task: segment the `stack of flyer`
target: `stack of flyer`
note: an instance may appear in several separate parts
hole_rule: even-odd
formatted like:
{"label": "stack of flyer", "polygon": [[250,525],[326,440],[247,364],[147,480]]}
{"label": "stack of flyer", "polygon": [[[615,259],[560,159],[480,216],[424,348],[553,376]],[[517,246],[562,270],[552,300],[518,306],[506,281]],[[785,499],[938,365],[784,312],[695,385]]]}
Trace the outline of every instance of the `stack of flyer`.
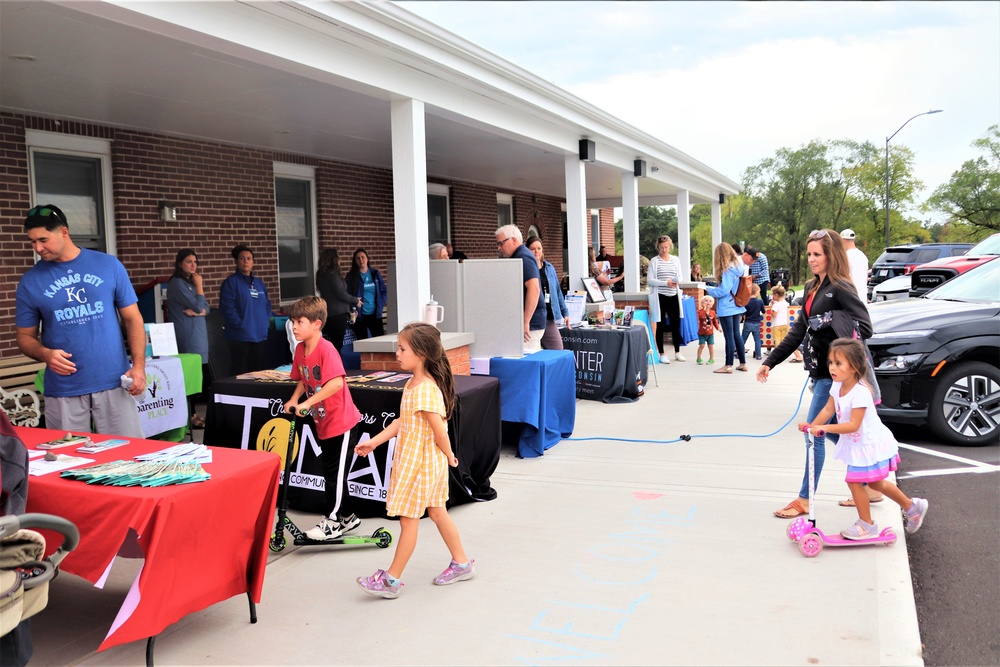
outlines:
{"label": "stack of flyer", "polygon": [[37,444],[35,448],[41,450],[50,450],[73,446],[83,446],[91,444],[91,439],[85,435],[74,435],[68,432],[65,436],[54,440]]}

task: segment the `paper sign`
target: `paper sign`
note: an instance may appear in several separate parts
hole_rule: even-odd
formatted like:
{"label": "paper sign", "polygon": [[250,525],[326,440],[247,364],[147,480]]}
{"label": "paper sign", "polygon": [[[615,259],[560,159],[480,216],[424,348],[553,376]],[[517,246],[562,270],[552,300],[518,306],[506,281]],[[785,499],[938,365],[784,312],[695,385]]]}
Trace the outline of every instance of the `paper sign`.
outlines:
{"label": "paper sign", "polygon": [[585,296],[581,294],[566,294],[565,299],[567,307],[567,326],[581,322],[584,318],[586,309]]}
{"label": "paper sign", "polygon": [[169,323],[157,324],[144,324],[147,334],[147,356],[162,356],[177,355],[178,351],[176,337],[173,323]]}

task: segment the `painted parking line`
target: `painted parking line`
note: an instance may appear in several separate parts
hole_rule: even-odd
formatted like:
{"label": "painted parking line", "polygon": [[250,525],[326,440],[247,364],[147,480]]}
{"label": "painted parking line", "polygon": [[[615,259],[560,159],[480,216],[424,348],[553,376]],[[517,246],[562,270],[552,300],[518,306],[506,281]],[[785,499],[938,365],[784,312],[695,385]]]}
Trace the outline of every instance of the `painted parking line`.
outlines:
{"label": "painted parking line", "polygon": [[970,467],[912,471],[905,475],[899,476],[898,479],[905,479],[917,477],[922,477],[977,473],[985,473],[1000,472],[1000,466],[989,464],[979,461],[922,447],[900,443],[899,447],[915,452],[961,463]]}
{"label": "painted parking line", "polygon": [[950,475],[977,473],[985,473],[1000,472],[1000,466],[986,466],[984,467],[954,468],[946,469],[914,471],[898,477],[898,479],[905,479],[919,477]]}

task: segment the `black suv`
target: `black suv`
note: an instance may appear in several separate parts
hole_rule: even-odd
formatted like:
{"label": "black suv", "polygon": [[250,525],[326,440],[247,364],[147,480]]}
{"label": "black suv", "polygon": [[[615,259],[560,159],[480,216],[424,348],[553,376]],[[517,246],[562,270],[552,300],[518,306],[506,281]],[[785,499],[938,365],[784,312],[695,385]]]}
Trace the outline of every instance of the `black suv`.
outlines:
{"label": "black suv", "polygon": [[875,333],[867,342],[873,358],[876,378],[881,390],[881,403],[876,409],[883,421],[927,424],[941,438],[957,445],[982,445],[996,443],[1000,435],[1000,274],[1000,260],[983,264],[958,276],[920,298],[870,304],[869,309]]}
{"label": "black suv", "polygon": [[872,287],[893,277],[908,274],[917,266],[944,257],[960,256],[966,253],[973,245],[968,243],[928,243],[917,245],[903,245],[887,247],[872,266],[868,282],[868,300],[872,301]]}

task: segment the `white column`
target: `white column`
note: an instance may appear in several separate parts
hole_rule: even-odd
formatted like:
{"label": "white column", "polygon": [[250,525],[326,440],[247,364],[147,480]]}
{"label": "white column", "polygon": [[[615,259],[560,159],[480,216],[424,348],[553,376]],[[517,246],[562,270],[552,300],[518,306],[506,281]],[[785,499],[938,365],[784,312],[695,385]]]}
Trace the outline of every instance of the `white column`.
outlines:
{"label": "white column", "polygon": [[623,241],[624,264],[625,274],[625,291],[631,293],[640,292],[639,255],[639,227],[638,204],[638,179],[630,172],[622,172]]}
{"label": "white column", "polygon": [[426,156],[424,106],[423,102],[411,99],[394,99],[391,103],[391,116],[396,272],[396,295],[390,294],[389,299],[395,298],[399,328],[410,322],[419,320],[422,306],[430,297],[428,243]]}
{"label": "white column", "polygon": [[[712,241],[712,256],[714,262],[714,250],[722,241],[721,218],[721,204],[716,201],[711,204],[711,219]],[[713,271],[707,271],[702,271],[707,275]]]}
{"label": "white column", "polygon": [[565,157],[566,196],[567,216],[567,235],[569,286],[570,292],[583,290],[581,279],[589,275],[587,264],[587,241],[586,226],[589,220],[589,211],[586,205],[585,162],[580,160],[578,155],[570,154]]}
{"label": "white column", "polygon": [[690,278],[690,260],[691,256],[689,202],[689,191],[685,189],[677,191],[678,242],[678,249],[677,253],[680,260],[682,272],[681,278],[681,282],[687,282]]}

